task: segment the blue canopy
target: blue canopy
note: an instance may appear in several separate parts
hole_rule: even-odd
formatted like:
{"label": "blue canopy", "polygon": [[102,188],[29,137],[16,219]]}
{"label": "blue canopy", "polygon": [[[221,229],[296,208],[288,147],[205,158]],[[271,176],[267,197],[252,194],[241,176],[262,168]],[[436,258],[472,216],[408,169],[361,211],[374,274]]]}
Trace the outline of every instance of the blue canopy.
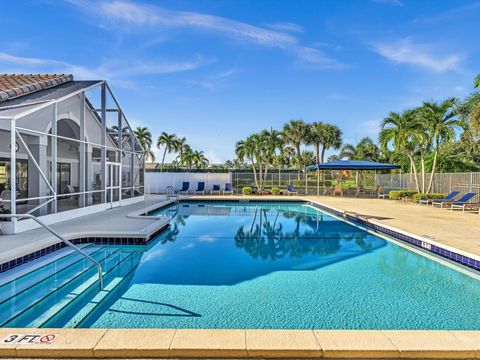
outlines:
{"label": "blue canopy", "polygon": [[397,169],[401,167],[399,165],[359,160],[338,160],[319,164],[311,165],[306,167],[307,170],[382,170]]}

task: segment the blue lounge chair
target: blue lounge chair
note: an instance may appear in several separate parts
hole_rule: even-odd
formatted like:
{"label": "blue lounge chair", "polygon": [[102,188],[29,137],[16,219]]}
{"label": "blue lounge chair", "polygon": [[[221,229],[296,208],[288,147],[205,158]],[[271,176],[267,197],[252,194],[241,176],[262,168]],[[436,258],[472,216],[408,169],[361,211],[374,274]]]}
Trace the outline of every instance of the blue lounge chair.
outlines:
{"label": "blue lounge chair", "polygon": [[477,209],[479,205],[478,203],[471,203],[469,202],[472,198],[476,196],[476,193],[468,193],[456,201],[450,202],[450,210],[461,210],[464,212],[468,209],[472,208]]}
{"label": "blue lounge chair", "polygon": [[216,194],[220,195],[220,185],[216,184],[214,185],[213,186],[211,192],[212,196],[214,194]]}
{"label": "blue lounge chair", "polygon": [[298,191],[296,189],[293,185],[289,184],[288,186],[287,184],[287,195],[298,195]]}
{"label": "blue lounge chair", "polygon": [[427,205],[436,201],[437,202],[454,200],[454,199],[461,193],[457,191],[454,191],[452,192],[444,197],[445,198],[438,198],[432,199],[424,198],[420,199],[419,204],[425,204]]}
{"label": "blue lounge chair", "polygon": [[182,189],[177,192],[180,194],[189,194],[189,187],[190,183],[188,182],[183,182],[182,187]]}
{"label": "blue lounge chair", "polygon": [[233,195],[233,191],[232,184],[230,183],[225,183],[225,188],[223,192],[224,196],[225,194],[229,194]]}
{"label": "blue lounge chair", "polygon": [[195,190],[195,194],[203,194],[201,195],[205,194],[205,182],[198,182],[196,192]]}
{"label": "blue lounge chair", "polygon": [[441,209],[445,206],[450,206],[454,203],[458,204],[456,205],[462,205],[460,204],[466,203],[476,196],[476,194],[474,193],[466,193],[457,200],[456,201],[452,200],[446,200],[442,199],[441,201],[437,201],[432,203],[432,206],[436,206],[440,205]]}

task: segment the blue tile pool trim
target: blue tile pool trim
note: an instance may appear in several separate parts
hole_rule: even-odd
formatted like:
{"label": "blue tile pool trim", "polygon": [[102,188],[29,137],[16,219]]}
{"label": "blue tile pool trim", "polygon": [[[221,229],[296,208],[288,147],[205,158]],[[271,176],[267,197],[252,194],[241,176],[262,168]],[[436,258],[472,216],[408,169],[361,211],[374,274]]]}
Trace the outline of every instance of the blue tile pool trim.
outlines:
{"label": "blue tile pool trim", "polygon": [[[92,243],[100,245],[147,245],[169,226],[167,225],[152,233],[148,238],[136,237],[84,237],[82,238],[72,239],[69,241],[76,245],[83,244]],[[64,243],[60,242],[55,244],[34,252],[7,262],[0,264],[0,273],[7,271],[33,260],[37,259],[48,254],[68,246]]]}
{"label": "blue tile pool trim", "polygon": [[473,270],[480,272],[480,261],[468,257],[429,243],[412,236],[407,235],[401,232],[396,231],[380,225],[371,223],[369,221],[350,214],[341,212],[309,201],[304,201],[312,206],[328,213],[328,212],[343,218],[367,228],[391,237],[402,242],[407,243],[423,250],[454,262]]}

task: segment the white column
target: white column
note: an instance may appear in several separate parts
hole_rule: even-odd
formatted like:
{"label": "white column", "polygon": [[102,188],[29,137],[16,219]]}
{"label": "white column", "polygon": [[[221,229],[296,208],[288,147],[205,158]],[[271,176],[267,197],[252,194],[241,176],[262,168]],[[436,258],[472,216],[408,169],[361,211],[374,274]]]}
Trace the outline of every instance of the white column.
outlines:
{"label": "white column", "polygon": [[105,147],[106,143],[106,88],[106,84],[107,83],[103,82],[101,88],[101,143],[102,147],[101,148],[101,175],[100,173],[101,181],[101,188],[102,192],[101,195],[101,199],[102,203],[106,203],[106,195],[105,191],[106,187],[106,158],[107,152]]}
{"label": "white column", "polygon": [[[10,146],[10,179],[11,201],[11,205],[10,209],[12,214],[16,214],[16,136],[15,121],[13,118],[10,123],[10,133],[11,137]],[[12,218],[12,233],[15,233],[16,222],[17,220],[16,218]]]}
{"label": "white column", "polygon": [[[28,166],[28,188],[29,197],[44,197],[50,194],[50,190],[44,178],[41,173],[43,173],[47,178],[48,170],[47,147],[48,142],[47,135],[41,135],[37,136],[32,136],[27,139],[24,137],[33,159],[29,155]],[[38,209],[39,215],[44,215],[48,214],[47,206],[43,206]],[[46,202],[46,199],[37,200],[39,205]],[[35,164],[35,160],[38,166]]]}
{"label": "white column", "polygon": [[[93,149],[91,145],[87,144],[86,147],[85,165],[86,173],[86,191],[93,190],[94,190],[93,186],[94,182],[94,174],[92,153]],[[86,194],[86,206],[93,205],[93,200],[94,194],[92,193],[88,193],[90,194]],[[95,193],[95,197],[99,195]]]}
{"label": "white column", "polygon": [[53,107],[51,123],[52,143],[51,156],[51,185],[54,190],[55,188],[55,198],[52,205],[52,213],[57,213],[57,198],[56,196],[58,191],[57,176],[57,144],[58,146],[57,137],[57,103],[53,103]]}
{"label": "white column", "polygon": [[[80,93],[80,133],[79,137],[81,141],[79,147],[79,191],[84,192],[86,187],[85,182],[86,175],[85,174],[85,158],[86,144],[84,143],[85,139],[85,92]],[[79,199],[79,207],[85,207],[85,194],[80,194]]]}

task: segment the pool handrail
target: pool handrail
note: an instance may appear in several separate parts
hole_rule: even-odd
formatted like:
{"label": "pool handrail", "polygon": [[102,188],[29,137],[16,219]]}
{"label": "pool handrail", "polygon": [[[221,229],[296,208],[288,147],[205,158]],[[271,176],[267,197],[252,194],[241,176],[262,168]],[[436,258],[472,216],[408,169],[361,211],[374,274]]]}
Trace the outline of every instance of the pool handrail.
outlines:
{"label": "pool handrail", "polygon": [[31,214],[1,214],[0,217],[3,218],[26,218],[31,219],[38,223],[42,227],[44,228],[68,246],[69,246],[79,253],[84,257],[91,262],[97,267],[98,273],[98,278],[100,291],[104,290],[103,289],[103,271],[100,263],[95,260],[80,248],[73,244],[73,243],[66,239],[61,235],[49,226],[35,216]]}

